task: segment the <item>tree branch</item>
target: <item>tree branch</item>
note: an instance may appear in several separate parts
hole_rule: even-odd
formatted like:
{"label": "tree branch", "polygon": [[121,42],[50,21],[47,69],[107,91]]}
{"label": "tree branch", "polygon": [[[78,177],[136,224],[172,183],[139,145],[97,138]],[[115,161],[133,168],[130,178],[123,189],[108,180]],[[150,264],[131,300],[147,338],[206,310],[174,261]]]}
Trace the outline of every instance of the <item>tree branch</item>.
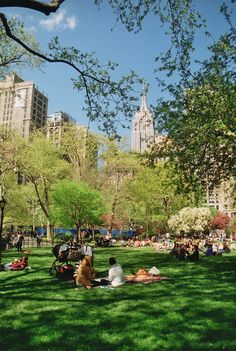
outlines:
{"label": "tree branch", "polygon": [[21,54],[18,55],[20,56],[16,56],[11,59],[4,61],[4,57],[3,59],[1,55],[0,56],[1,61],[0,63],[0,67],[2,67],[16,63],[14,64],[17,64],[22,62],[24,61],[19,60],[23,57],[23,53]]}
{"label": "tree branch", "polygon": [[12,1],[6,0],[0,0],[0,7],[21,7],[30,9],[43,13],[48,16],[52,13],[57,11],[61,5],[65,0],[51,0],[50,3],[47,3],[35,0],[10,0]]}
{"label": "tree branch", "polygon": [[[32,49],[23,42],[12,33],[10,28],[8,24],[6,16],[2,13],[0,13],[0,18],[4,27],[6,35],[11,39],[18,43],[21,46],[27,51],[36,56],[50,63],[63,63],[70,66],[71,67],[77,71],[82,77],[84,84],[88,101],[90,107],[92,107],[89,91],[86,79],[89,78],[101,84],[107,83],[106,82],[88,74],[81,70],[75,65],[73,63],[63,59],[52,59]],[[0,0],[0,4],[1,4],[1,0]]]}

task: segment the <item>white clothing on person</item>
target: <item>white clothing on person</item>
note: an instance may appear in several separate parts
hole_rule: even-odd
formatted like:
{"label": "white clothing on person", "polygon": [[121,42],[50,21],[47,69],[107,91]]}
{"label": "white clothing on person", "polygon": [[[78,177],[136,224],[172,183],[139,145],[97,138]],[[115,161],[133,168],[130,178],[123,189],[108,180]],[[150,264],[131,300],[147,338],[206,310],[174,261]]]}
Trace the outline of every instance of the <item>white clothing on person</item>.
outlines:
{"label": "white clothing on person", "polygon": [[108,279],[112,286],[115,287],[119,286],[125,283],[124,273],[122,267],[118,264],[113,264],[109,270]]}
{"label": "white clothing on person", "polygon": [[81,254],[85,256],[89,256],[93,257],[93,248],[89,245],[85,245],[81,247]]}

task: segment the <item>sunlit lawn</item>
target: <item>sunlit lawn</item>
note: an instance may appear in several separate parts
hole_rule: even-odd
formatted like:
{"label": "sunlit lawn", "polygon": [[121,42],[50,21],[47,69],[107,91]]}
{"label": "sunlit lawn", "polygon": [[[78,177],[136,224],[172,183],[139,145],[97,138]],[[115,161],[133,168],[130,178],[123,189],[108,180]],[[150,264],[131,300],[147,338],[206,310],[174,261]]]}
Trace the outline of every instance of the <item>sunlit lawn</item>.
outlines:
{"label": "sunlit lawn", "polygon": [[[154,351],[171,350],[202,350],[236,350],[236,288],[235,283],[236,253],[209,258],[202,255],[199,262],[180,262],[167,253],[156,253],[150,248],[108,248],[95,250],[95,267],[101,276],[108,267],[107,261],[110,256],[115,256],[124,268],[127,275],[141,267],[150,268],[157,265],[163,275],[169,276],[170,280],[149,284],[127,285],[114,289],[75,290],[74,285],[59,281],[47,274],[53,260],[50,249],[33,249],[28,261],[33,270],[18,272],[0,272],[1,295],[0,336],[0,348],[5,351],[38,350],[79,350],[83,351],[110,350]],[[4,262],[8,262],[17,256],[16,251],[4,252]]]}

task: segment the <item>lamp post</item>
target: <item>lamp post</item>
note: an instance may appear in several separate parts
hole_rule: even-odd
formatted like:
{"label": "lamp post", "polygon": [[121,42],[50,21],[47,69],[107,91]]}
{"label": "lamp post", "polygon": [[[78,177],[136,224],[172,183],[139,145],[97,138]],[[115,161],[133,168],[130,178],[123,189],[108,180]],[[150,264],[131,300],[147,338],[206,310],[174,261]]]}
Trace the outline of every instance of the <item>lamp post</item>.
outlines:
{"label": "lamp post", "polygon": [[0,221],[0,265],[2,262],[2,231],[3,225],[4,211],[6,203],[6,201],[4,197],[2,196],[0,199],[0,212],[1,210],[0,216],[1,214]]}

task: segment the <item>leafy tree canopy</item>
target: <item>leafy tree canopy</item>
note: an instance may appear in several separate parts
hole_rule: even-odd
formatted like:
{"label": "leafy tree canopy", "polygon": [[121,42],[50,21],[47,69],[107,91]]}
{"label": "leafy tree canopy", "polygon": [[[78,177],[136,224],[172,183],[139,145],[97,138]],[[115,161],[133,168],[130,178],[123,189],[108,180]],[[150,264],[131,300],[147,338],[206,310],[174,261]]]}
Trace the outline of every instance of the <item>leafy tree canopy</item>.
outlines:
{"label": "leafy tree canopy", "polygon": [[205,187],[219,184],[224,179],[228,179],[236,176],[236,170],[235,166],[236,162],[236,122],[235,118],[236,112],[236,77],[234,68],[236,61],[235,49],[236,32],[231,32],[221,37],[219,41],[210,48],[211,56],[201,63],[201,69],[193,75],[186,89],[181,89],[179,85],[171,85],[173,100],[161,102],[156,110],[156,114],[158,117],[158,126],[160,131],[165,132],[167,136],[163,143],[155,146],[153,150],[155,157],[168,157],[175,163],[177,167],[182,169],[188,179],[192,182],[196,181],[201,183]]}
{"label": "leafy tree canopy", "polygon": [[[210,47],[211,56],[207,60],[195,63],[193,72],[192,57],[194,49],[194,36],[197,29],[205,27],[205,22],[195,7],[196,3],[192,0],[149,0],[136,2],[129,0],[108,0],[108,4],[112,7],[117,20],[124,24],[128,30],[136,32],[142,29],[143,20],[150,14],[156,15],[166,29],[166,33],[171,39],[171,44],[169,49],[156,58],[157,64],[156,75],[157,81],[161,88],[168,92],[168,101],[158,101],[158,105],[155,111],[156,123],[159,130],[167,135],[168,144],[164,146],[165,155],[174,161],[178,160],[177,167],[181,168],[191,182],[197,180],[204,185],[208,184],[215,185],[221,181],[235,175],[235,74],[234,70],[235,62],[235,30],[232,20],[230,6],[236,0],[227,0],[222,2],[221,11],[229,25],[229,31]],[[57,37],[53,38],[49,44],[49,49],[47,53],[43,53],[30,47],[10,26],[9,19],[1,12],[0,17],[2,28],[8,38],[33,55],[50,63],[57,62],[66,64],[73,68],[78,75],[73,78],[73,85],[76,90],[85,92],[85,108],[90,121],[97,121],[101,130],[105,132],[111,137],[117,137],[117,127],[127,125],[134,113],[134,105],[136,101],[135,84],[141,81],[134,72],[128,73],[115,82],[113,78],[113,72],[118,64],[109,61],[104,66],[93,53],[85,53],[76,48],[62,45]],[[18,6],[35,10],[47,15],[58,10],[65,0],[39,1],[0,0],[0,7]],[[95,4],[101,8],[104,0],[94,0]],[[160,157],[160,151],[156,150],[156,156]],[[165,72],[165,79],[161,78]]]}
{"label": "leafy tree canopy", "polygon": [[87,184],[65,180],[59,182],[53,186],[52,196],[53,200],[53,205],[51,213],[51,217],[55,219],[56,223],[65,225],[66,226],[76,226],[80,228],[83,224],[85,226],[98,224],[102,214],[104,213],[104,206],[100,194],[95,190],[88,186]]}
{"label": "leafy tree canopy", "polygon": [[[20,46],[15,44],[7,35],[4,29],[2,22],[0,22],[0,79],[14,70],[18,70],[24,67],[31,67],[33,68],[42,66],[43,62],[42,60],[34,55],[24,48]],[[29,47],[37,51],[40,49],[39,45],[37,41],[33,32],[26,31],[24,27],[23,23],[14,18],[10,18],[8,22],[9,27],[12,32],[16,36],[21,40],[26,43]]]}
{"label": "leafy tree canopy", "polygon": [[40,132],[36,132],[31,134],[28,140],[22,140],[18,147],[16,159],[17,170],[26,177],[26,180],[32,184],[37,195],[39,203],[46,217],[49,218],[50,206],[50,192],[53,184],[58,180],[64,178],[70,174],[70,168],[67,162],[63,158],[63,154],[49,141],[45,140],[45,136]]}

